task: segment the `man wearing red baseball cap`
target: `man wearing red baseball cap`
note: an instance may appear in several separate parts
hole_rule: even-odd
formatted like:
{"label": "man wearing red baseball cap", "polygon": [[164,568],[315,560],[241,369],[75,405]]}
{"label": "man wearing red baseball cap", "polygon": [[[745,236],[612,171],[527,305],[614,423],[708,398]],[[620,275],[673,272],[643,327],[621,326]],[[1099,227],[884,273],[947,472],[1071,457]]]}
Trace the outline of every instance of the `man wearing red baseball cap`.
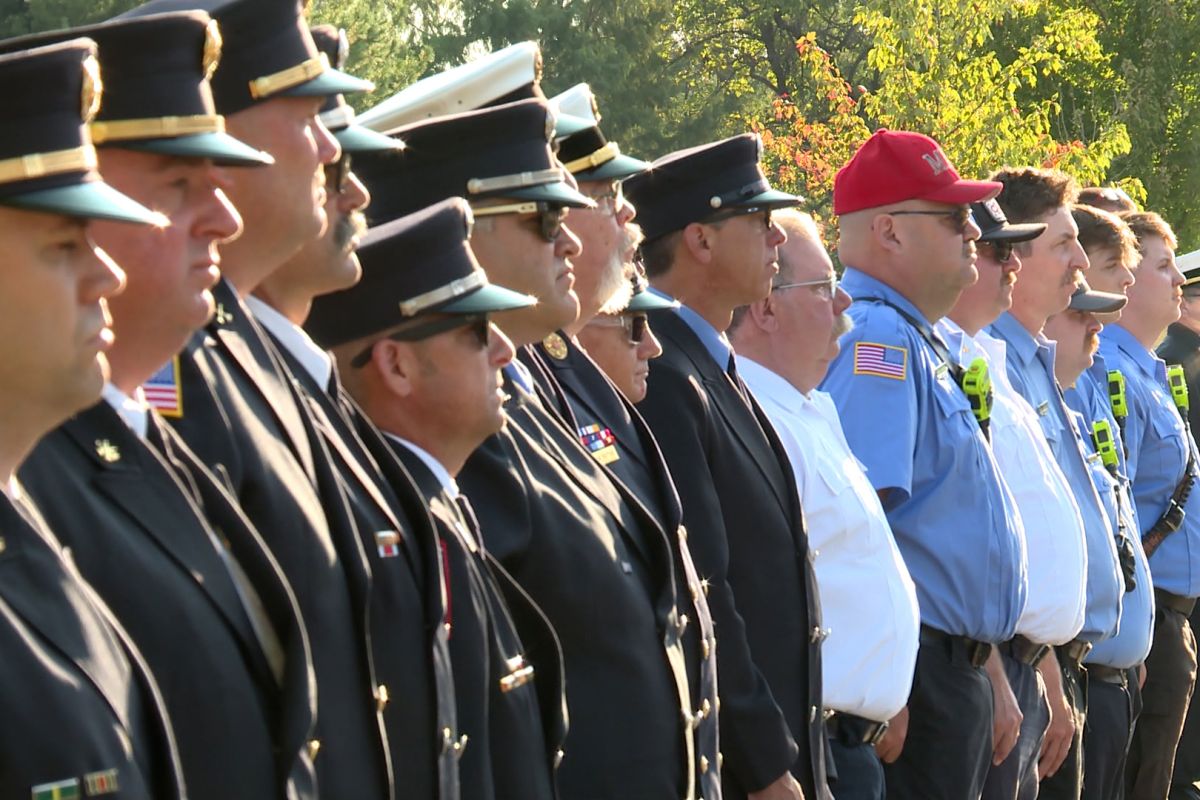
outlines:
{"label": "man wearing red baseball cap", "polygon": [[846,267],[841,285],[855,300],[848,312],[855,322],[822,386],[836,402],[848,443],[880,495],[898,545],[916,585],[922,624],[914,686],[908,704],[876,747],[885,766],[888,798],[979,798],[992,754],[993,689],[983,668],[994,644],[1011,639],[1026,596],[1025,558],[1020,518],[962,385],[977,386],[979,375],[962,371],[933,327],[954,305],[962,291],[977,280],[974,242],[980,235],[968,204],[994,197],[1001,184],[962,179],[934,139],[916,133],[879,130],[859,150],[835,179],[834,209],[841,221],[840,259]]}

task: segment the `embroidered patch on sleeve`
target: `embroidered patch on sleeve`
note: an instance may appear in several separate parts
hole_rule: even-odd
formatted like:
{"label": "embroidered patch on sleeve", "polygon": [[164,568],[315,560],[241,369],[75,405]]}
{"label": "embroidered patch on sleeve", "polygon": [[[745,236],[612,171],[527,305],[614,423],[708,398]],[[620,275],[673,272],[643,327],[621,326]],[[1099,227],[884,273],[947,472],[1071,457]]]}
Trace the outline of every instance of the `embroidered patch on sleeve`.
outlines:
{"label": "embroidered patch on sleeve", "polygon": [[143,390],[147,403],[165,417],[182,418],[183,414],[179,357],[176,355],[143,384]]}
{"label": "embroidered patch on sleeve", "polygon": [[888,378],[904,381],[907,376],[908,349],[906,348],[869,342],[856,342],[854,354],[854,374]]}

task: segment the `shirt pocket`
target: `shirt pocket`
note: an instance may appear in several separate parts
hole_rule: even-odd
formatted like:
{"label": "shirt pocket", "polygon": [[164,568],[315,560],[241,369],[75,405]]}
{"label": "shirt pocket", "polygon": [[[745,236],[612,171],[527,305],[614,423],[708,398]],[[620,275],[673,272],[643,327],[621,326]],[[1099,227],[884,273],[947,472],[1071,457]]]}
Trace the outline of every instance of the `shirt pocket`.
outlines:
{"label": "shirt pocket", "polygon": [[1187,458],[1184,429],[1175,408],[1155,397],[1156,407],[1151,409],[1151,426],[1154,431],[1154,445],[1161,473],[1168,476],[1173,480],[1181,474]]}

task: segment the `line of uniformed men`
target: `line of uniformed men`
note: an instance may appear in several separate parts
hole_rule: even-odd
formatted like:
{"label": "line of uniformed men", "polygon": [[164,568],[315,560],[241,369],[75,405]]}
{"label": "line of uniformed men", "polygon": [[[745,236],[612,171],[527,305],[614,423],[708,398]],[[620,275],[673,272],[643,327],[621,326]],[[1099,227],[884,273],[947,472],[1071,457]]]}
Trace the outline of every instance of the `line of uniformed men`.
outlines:
{"label": "line of uniformed men", "polygon": [[[927,136],[879,132],[838,175],[835,196],[854,331],[830,328],[802,378],[787,379],[799,356],[772,363],[745,326],[781,337],[774,297],[797,287],[818,298],[793,329],[846,302],[822,250],[811,281],[777,251],[788,240],[816,242],[812,229],[771,218],[801,199],[769,188],[749,134],[641,163],[605,139],[585,85],[546,102],[536,47],[523,44],[411,86],[357,119],[342,95],[371,88],[343,72],[345,35],[306,25],[296,0],[154,0],[112,22],[0,42],[0,79],[11,98],[0,124],[0,234],[13,262],[3,275],[4,333],[18,341],[2,368],[0,618],[7,646],[0,692],[14,712],[0,743],[0,796],[693,798],[1033,796],[1118,797],[1137,681],[1127,678],[1156,638],[1128,773],[1134,796],[1163,796],[1196,665],[1186,620],[1195,591],[1189,545],[1200,525],[1162,513],[1188,502],[1194,447],[1149,350],[1166,324],[1164,294],[1141,319],[1137,290],[1088,272],[1101,289],[1131,289],[1111,361],[1126,357],[1126,414],[1113,413],[1104,367],[1056,359],[1053,346],[1096,323],[1069,321],[1124,301],[1080,286],[1082,224],[1071,183],[1044,171],[1003,171],[996,182],[964,181]],[[1142,261],[1167,274],[1175,239],[1161,219],[1130,217]],[[779,415],[812,400],[818,382],[834,401],[809,431]],[[989,366],[996,389],[995,423],[983,419]],[[1082,727],[1104,693],[1110,725]],[[821,624],[820,598],[852,634]],[[804,455],[825,446],[844,456],[808,465]],[[803,516],[810,502],[860,513]],[[958,312],[977,271],[984,296]],[[1107,452],[1088,423],[1109,421]],[[880,582],[887,601],[855,602]]]}

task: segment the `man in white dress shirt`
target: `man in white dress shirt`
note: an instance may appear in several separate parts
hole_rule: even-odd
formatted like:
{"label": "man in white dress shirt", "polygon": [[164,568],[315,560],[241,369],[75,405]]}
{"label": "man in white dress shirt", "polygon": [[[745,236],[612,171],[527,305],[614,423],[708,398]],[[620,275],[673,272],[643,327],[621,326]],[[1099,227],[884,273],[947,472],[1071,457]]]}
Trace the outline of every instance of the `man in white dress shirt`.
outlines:
{"label": "man in white dress shirt", "polygon": [[[833,714],[826,723],[839,779],[831,788],[838,800],[885,797],[883,770],[874,746],[887,732],[887,722],[903,709],[911,688],[918,642],[919,616],[914,585],[897,549],[879,498],[846,443],[834,404],[826,394],[815,390],[838,351],[838,338],[848,327],[849,296],[837,286],[837,278],[812,217],[790,209],[774,212],[773,218],[789,235],[779,250],[779,271],[769,297],[736,311],[728,334],[739,357],[739,372],[771,419],[791,461],[805,513],[828,637],[823,644],[823,689],[826,706]],[[904,737],[899,729],[889,737],[898,751]]]}
{"label": "man in white dress shirt", "polygon": [[1050,450],[1035,411],[1008,382],[1005,343],[983,330],[1012,305],[1012,292],[1022,264],[1013,244],[1035,238],[1045,232],[1045,224],[1011,225],[995,201],[973,205],[973,215],[982,232],[977,253],[978,282],[966,289],[948,316],[936,326],[961,366],[968,369],[976,358],[983,358],[989,369],[993,395],[990,423],[992,450],[1023,519],[1028,563],[1028,598],[1014,637],[997,648],[988,667],[995,693],[994,756],[984,789],[983,798],[1034,798],[1038,789],[1037,761],[1049,718],[1045,687],[1034,672],[1051,645],[1065,644],[1076,636],[1084,623],[1086,554],[1084,549],[1083,522],[1068,483]]}

